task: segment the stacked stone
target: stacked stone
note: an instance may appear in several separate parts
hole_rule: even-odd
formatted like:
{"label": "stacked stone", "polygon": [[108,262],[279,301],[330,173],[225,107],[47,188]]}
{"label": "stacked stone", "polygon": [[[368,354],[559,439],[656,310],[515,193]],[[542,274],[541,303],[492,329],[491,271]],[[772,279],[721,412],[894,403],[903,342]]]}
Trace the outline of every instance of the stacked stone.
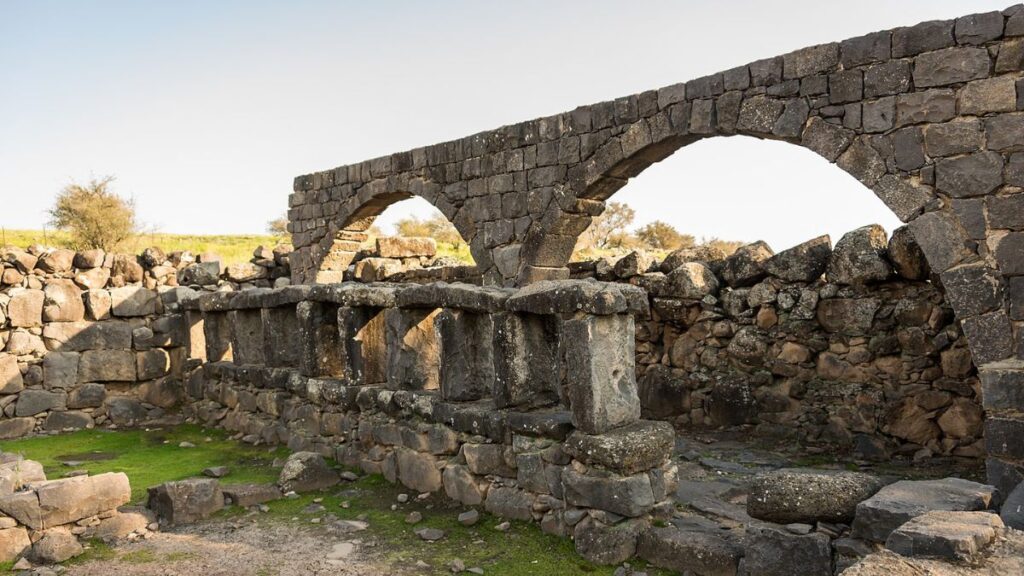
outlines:
{"label": "stacked stone", "polygon": [[0,354],[0,438],[16,438],[37,430],[50,432],[104,425],[126,425],[160,417],[179,400],[187,337],[185,318],[177,306],[193,292],[186,288],[162,287],[156,290],[135,286],[81,290],[74,281],[59,277],[33,276],[40,287],[13,287],[0,294],[0,334],[6,346]]}
{"label": "stacked stone", "polygon": [[[634,554],[638,536],[655,515],[671,513],[676,471],[669,459],[674,443],[671,425],[641,420],[633,363],[633,315],[646,313],[647,297],[635,287],[586,281],[543,282],[519,291],[459,284],[410,286],[356,283],[210,294],[188,302],[190,323],[201,326],[207,346],[190,348],[206,362],[188,375],[188,415],[235,432],[246,442],[286,443],[291,449],[316,452],[423,492],[444,491],[454,499],[504,517],[538,521],[549,533],[576,535],[581,553],[599,562],[618,562]],[[230,346],[208,345],[228,335]]]}
{"label": "stacked stone", "polygon": [[1024,349],[1020,340],[1024,286],[1024,225],[1019,218],[1024,178],[1024,7],[1017,5],[1004,10],[929,22],[802,49],[686,82],[463,138],[296,178],[288,215],[297,251],[293,268],[296,279],[311,281],[340,233],[365,231],[386,205],[415,194],[430,201],[449,219],[468,242],[485,284],[524,285],[537,280],[568,277],[567,263],[577,239],[613,193],[646,168],[684,146],[702,138],[738,134],[781,140],[809,148],[864,183],[909,227],[932,267],[947,287],[982,378],[998,389],[985,396],[987,446],[990,478],[1005,491],[1024,478],[1024,451],[1015,439],[1024,431],[1024,403],[1014,391],[1022,388]]}
{"label": "stacked stone", "polygon": [[47,480],[41,464],[10,454],[0,454],[0,562],[13,562],[19,559],[36,564],[52,564],[65,561],[84,552],[83,543],[97,539],[108,541],[121,538],[135,538],[145,535],[153,525],[155,519],[144,509],[124,506],[132,499],[128,478],[124,473],[106,473],[93,476],[82,475],[56,480]]}
{"label": "stacked stone", "polygon": [[932,283],[925,259],[904,226],[887,238],[883,229],[875,224],[848,233],[833,248],[825,235],[776,254],[762,242],[743,247],[733,255],[704,247],[675,251],[658,264],[643,256],[627,256],[613,264],[578,266],[575,274],[612,277],[647,289],[652,313],[637,318],[636,341],[641,403],[646,417],[670,420],[684,427],[751,427],[758,436],[798,438],[804,445],[829,444],[849,449],[862,458],[886,460],[895,455],[920,458],[933,454],[981,457],[984,453],[980,386],[966,342],[943,293]]}
{"label": "stacked stone", "polygon": [[271,249],[260,245],[253,251],[253,257],[249,262],[232,264],[220,271],[219,262],[202,260],[188,267],[180,273],[182,283],[208,289],[216,288],[225,281],[233,289],[281,287],[290,285],[290,262],[292,247],[287,244],[280,244]]}

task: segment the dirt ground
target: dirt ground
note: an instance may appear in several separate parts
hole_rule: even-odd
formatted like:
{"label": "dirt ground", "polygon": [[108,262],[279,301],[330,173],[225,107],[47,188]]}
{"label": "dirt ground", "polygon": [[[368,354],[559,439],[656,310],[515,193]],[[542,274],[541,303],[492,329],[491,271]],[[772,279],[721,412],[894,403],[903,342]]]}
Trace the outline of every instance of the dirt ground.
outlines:
{"label": "dirt ground", "polygon": [[373,561],[371,552],[373,544],[350,534],[331,534],[323,530],[307,529],[271,522],[206,521],[189,527],[154,533],[150,539],[116,545],[110,554],[68,567],[66,574],[76,576],[166,576],[191,575],[214,576],[300,576],[311,575],[374,576],[385,574],[417,574],[414,565],[408,573]]}

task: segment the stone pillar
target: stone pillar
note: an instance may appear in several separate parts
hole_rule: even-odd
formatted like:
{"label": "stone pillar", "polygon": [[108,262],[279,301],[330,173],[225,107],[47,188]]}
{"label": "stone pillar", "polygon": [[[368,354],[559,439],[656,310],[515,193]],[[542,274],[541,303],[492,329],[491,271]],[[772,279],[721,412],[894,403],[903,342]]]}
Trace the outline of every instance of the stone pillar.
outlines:
{"label": "stone pillar", "polygon": [[207,351],[207,344],[205,332],[205,322],[203,314],[197,310],[188,310],[184,313],[187,326],[187,358],[200,360],[206,362],[208,358]]}
{"label": "stone pillar", "polygon": [[566,364],[566,388],[575,427],[589,434],[601,434],[615,428],[636,422],[640,417],[640,405],[635,376],[634,318],[628,314],[602,316],[583,314],[563,322],[559,343],[563,350]]}
{"label": "stone pillar", "polygon": [[493,341],[495,374],[493,394],[497,407],[532,407],[550,405],[558,402],[560,384],[562,376],[558,356],[558,329],[556,316],[510,312],[493,314]]}
{"label": "stone pillar", "polygon": [[227,312],[227,317],[231,330],[231,344],[233,352],[233,360],[236,365],[248,364],[261,365],[265,363],[264,350],[264,334],[261,310],[257,308],[233,310]]}
{"label": "stone pillar", "polygon": [[264,356],[266,365],[272,367],[299,367],[301,353],[299,333],[299,325],[295,306],[287,305],[278,307],[262,308],[261,317],[263,327],[263,338]]}
{"label": "stone pillar", "polygon": [[437,335],[434,326],[434,319],[440,310],[421,308],[388,308],[384,313],[387,348],[387,387],[391,389],[420,390],[435,390],[439,388],[439,374],[440,354]]}
{"label": "stone pillar", "polygon": [[230,320],[226,312],[203,312],[203,335],[206,345],[206,360],[210,362],[233,361],[232,333]]}
{"label": "stone pillar", "polygon": [[1024,418],[1020,417],[1024,412],[1024,361],[1012,360],[988,365],[979,369],[982,386],[982,401],[986,414],[984,435],[988,457],[986,464],[989,483],[997,487],[1004,498],[1018,484],[1024,480]]}
{"label": "stone pillar", "polygon": [[297,334],[300,348],[300,368],[303,375],[314,377],[322,376],[339,378],[344,376],[344,361],[343,344],[337,322],[338,314],[338,306],[329,303],[309,301],[297,303],[296,311],[298,326]]}
{"label": "stone pillar", "polygon": [[493,339],[493,322],[490,315],[462,310],[445,308],[434,319],[440,346],[440,388],[442,396],[445,400],[462,401],[477,400],[489,395],[493,389],[495,377]]}
{"label": "stone pillar", "polygon": [[387,380],[388,369],[385,321],[385,313],[383,309],[371,307],[351,306],[340,306],[337,313],[337,327],[341,341],[339,349],[341,365],[345,376],[352,385],[375,384],[384,384]]}

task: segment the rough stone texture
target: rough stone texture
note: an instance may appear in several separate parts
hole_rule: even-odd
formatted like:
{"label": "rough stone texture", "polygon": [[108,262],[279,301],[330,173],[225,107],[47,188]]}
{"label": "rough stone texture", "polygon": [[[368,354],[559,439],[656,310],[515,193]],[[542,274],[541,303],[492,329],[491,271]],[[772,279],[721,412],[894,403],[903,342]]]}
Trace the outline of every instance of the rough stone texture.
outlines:
{"label": "rough stone texture", "polygon": [[708,295],[717,295],[719,288],[719,281],[709,267],[702,263],[696,262],[684,262],[675,267],[668,273],[667,280],[668,287],[666,291],[669,295],[682,298],[700,299]]}
{"label": "rough stone texture", "polygon": [[318,490],[336,485],[340,481],[337,472],[328,467],[326,462],[320,454],[312,452],[297,452],[290,455],[280,473],[278,483],[283,491],[304,492]]}
{"label": "rough stone texture", "polygon": [[7,394],[11,394],[19,392],[24,389],[24,384],[22,375],[17,362],[17,358],[12,355],[0,353],[0,393]]}
{"label": "rough stone texture", "polygon": [[732,288],[750,286],[756,283],[766,275],[765,264],[773,255],[771,248],[762,240],[739,248],[725,260],[721,274],[724,281]]}
{"label": "rough stone texture", "polygon": [[682,573],[687,572],[709,576],[735,576],[744,550],[741,546],[724,538],[719,534],[704,531],[688,530],[680,530],[673,527],[651,528],[639,536],[638,555],[648,562],[658,567]]}
{"label": "rough stone texture", "polygon": [[232,504],[244,508],[279,499],[283,496],[282,491],[277,486],[270,484],[226,484],[221,487],[226,503],[228,500]]}
{"label": "rough stone texture", "polygon": [[993,542],[1005,526],[998,515],[987,512],[954,512],[941,510],[927,512],[912,519],[895,529],[888,537],[885,544],[888,549],[904,556],[947,559],[957,561],[970,561]]}
{"label": "rough stone texture", "polygon": [[637,517],[647,512],[655,503],[654,496],[649,477],[645,474],[626,476],[614,474],[581,474],[571,469],[566,469],[562,476],[565,493],[565,501],[573,506],[601,508],[628,517]]}
{"label": "rough stone texture", "polygon": [[421,256],[428,257],[433,257],[436,253],[436,241],[432,238],[390,237],[380,237],[376,239],[377,253],[383,258],[404,258]]}
{"label": "rough stone texture", "polygon": [[28,527],[37,530],[74,522],[118,507],[130,501],[130,489],[127,476],[122,473],[106,473],[93,476],[81,476],[33,484],[29,490],[0,497],[0,510]]}
{"label": "rough stone texture", "polygon": [[208,478],[192,478],[184,480],[165,483],[148,489],[148,500],[147,505],[158,517],[172,525],[189,524],[208,517],[224,507],[224,496],[217,480]]}
{"label": "rough stone texture", "polygon": [[85,315],[85,307],[80,290],[69,280],[52,280],[44,287],[44,304],[42,316],[44,322],[72,322],[82,320]]}
{"label": "rough stone texture", "polygon": [[155,292],[141,287],[122,287],[109,290],[111,298],[112,312],[114,316],[123,317],[135,317],[156,314],[160,301]]}
{"label": "rough stone texture", "polygon": [[883,281],[890,276],[892,269],[886,257],[887,247],[887,236],[883,228],[877,225],[863,227],[845,234],[837,243],[828,264],[826,273],[830,281],[842,284],[862,284]]}
{"label": "rough stone texture", "polygon": [[30,548],[31,544],[27,530],[20,526],[10,527],[11,528],[0,529],[0,561],[5,562],[12,562]]}
{"label": "rough stone texture", "polygon": [[595,465],[628,475],[657,467],[669,458],[674,444],[674,431],[667,422],[641,421],[636,423],[627,425],[599,435],[590,435],[575,431],[566,440],[565,451],[576,459],[588,464]]}
{"label": "rough stone texture", "polygon": [[994,487],[956,478],[947,478],[940,480],[916,481],[903,480],[886,486],[873,496],[857,505],[853,528],[854,537],[883,543],[894,530],[911,519],[933,510],[958,511],[975,511],[987,509],[993,497]]}
{"label": "rough stone texture", "polygon": [[811,282],[819,278],[825,271],[832,253],[831,242],[829,236],[825,235],[780,252],[771,257],[764,265],[765,271],[769,274],[787,281],[798,282]]}
{"label": "rough stone texture", "polygon": [[828,576],[832,574],[832,553],[829,537],[821,533],[798,535],[770,526],[758,526],[748,529],[745,545],[745,554],[741,564],[740,574],[752,576],[790,576],[796,574],[811,576]]}
{"label": "rough stone texture", "polygon": [[433,310],[403,309],[394,308],[385,310],[384,318],[387,332],[388,358],[387,378],[389,387],[393,389],[406,389],[435,390],[439,388],[440,348],[433,323],[438,311]]}
{"label": "rough stone texture", "polygon": [[635,355],[633,338],[634,322],[632,315],[592,316],[566,321],[563,325],[561,338],[566,360],[567,392],[575,426],[587,434],[601,434],[617,427],[635,422],[640,418],[640,402],[636,387],[634,363]]}
{"label": "rough stone texture", "polygon": [[1021,482],[1007,495],[1000,510],[1000,517],[1006,526],[1019,530],[1024,530],[1024,482]]}
{"label": "rough stone texture", "polygon": [[747,511],[752,517],[781,524],[826,522],[839,523],[849,523],[853,518],[858,504],[874,495],[886,482],[869,474],[841,471],[822,471],[807,469],[784,469],[759,475],[752,480],[747,501]]}
{"label": "rough stone texture", "polygon": [[54,564],[63,562],[83,553],[84,549],[76,537],[66,528],[53,528],[45,531],[40,539],[33,544],[29,557],[35,562],[41,564]]}
{"label": "rough stone texture", "polygon": [[600,565],[615,565],[624,562],[633,557],[636,551],[638,537],[645,528],[644,522],[633,520],[628,520],[615,525],[607,526],[588,518],[579,523],[574,527],[573,536],[577,553],[590,562]]}

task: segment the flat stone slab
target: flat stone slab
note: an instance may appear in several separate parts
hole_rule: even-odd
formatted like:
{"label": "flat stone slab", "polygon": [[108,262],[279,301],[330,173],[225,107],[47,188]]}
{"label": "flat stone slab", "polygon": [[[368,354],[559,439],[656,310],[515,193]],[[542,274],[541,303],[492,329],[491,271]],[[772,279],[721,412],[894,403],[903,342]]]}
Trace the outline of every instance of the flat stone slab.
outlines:
{"label": "flat stone slab", "polygon": [[683,573],[693,573],[708,576],[735,576],[743,550],[740,545],[722,536],[720,531],[697,529],[680,530],[674,527],[651,528],[639,536],[637,555],[655,566]]}
{"label": "flat stone slab", "polygon": [[857,505],[852,531],[853,537],[883,543],[893,531],[913,518],[934,510],[957,511],[976,511],[988,509],[995,491],[995,487],[957,478],[946,478],[938,480],[916,481],[900,481],[884,487],[873,496]]}
{"label": "flat stone slab", "polygon": [[848,471],[801,469],[791,468],[760,474],[752,480],[747,505],[747,512],[752,517],[781,524],[796,523],[812,523],[819,521],[847,523],[853,519],[858,504],[872,496],[886,484],[884,480],[869,474]]}
{"label": "flat stone slab", "polygon": [[931,511],[916,517],[899,527],[890,534],[886,542],[886,548],[904,556],[969,561],[991,544],[1004,529],[1004,524],[998,515],[988,512],[967,512]]}
{"label": "flat stone slab", "polygon": [[564,447],[565,451],[582,462],[621,472],[628,475],[656,467],[668,459],[671,455],[674,444],[674,431],[671,425],[666,422],[656,421],[642,421],[617,428],[603,434],[591,435],[576,431],[569,435]]}
{"label": "flat stone slab", "polygon": [[279,499],[282,497],[282,492],[276,485],[270,484],[235,484],[222,486],[222,491],[225,498],[230,499],[232,504],[242,507],[247,507]]}

